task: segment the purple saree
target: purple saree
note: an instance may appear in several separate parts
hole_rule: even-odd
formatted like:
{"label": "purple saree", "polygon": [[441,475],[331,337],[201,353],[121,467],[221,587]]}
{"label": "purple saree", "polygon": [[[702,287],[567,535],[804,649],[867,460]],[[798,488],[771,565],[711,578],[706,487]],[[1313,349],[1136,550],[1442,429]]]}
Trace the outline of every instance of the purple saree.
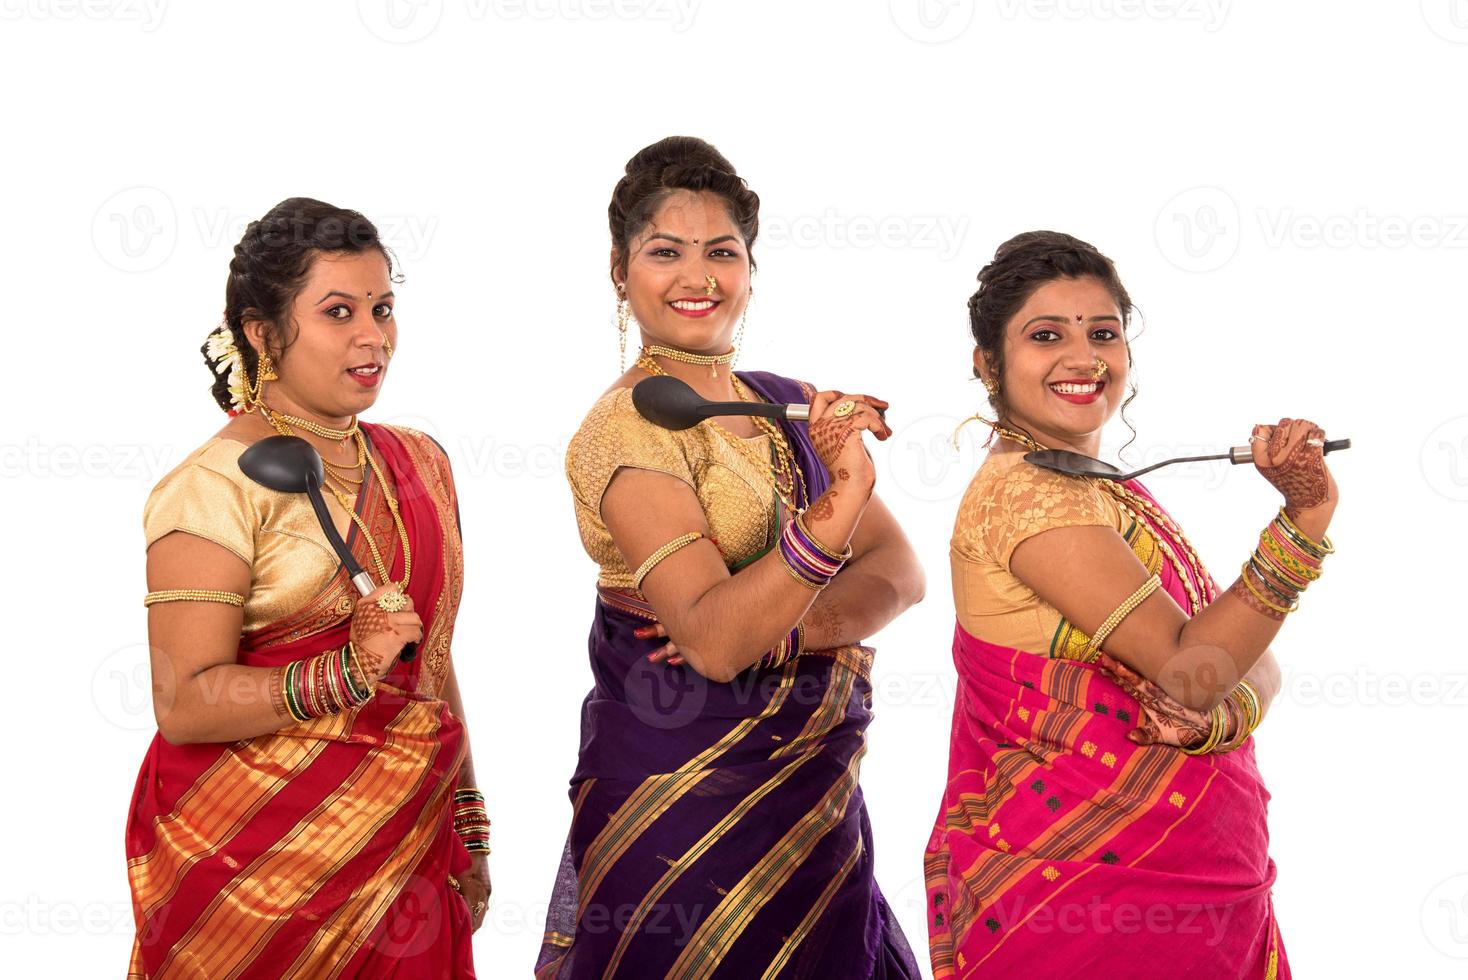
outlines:
{"label": "purple saree", "polygon": [[[595,686],[583,704],[579,761],[570,786],[574,814],[536,971],[538,980],[585,978],[836,978],[918,978],[917,964],[873,877],[872,835],[857,777],[869,721],[871,648],[855,646],[805,653],[779,668],[747,670],[730,684],[711,683],[690,669],[646,661],[662,641],[635,639],[633,631],[656,617],[638,593],[600,588],[588,645]],[[780,423],[814,498],[826,489],[827,477],[802,426]],[[794,381],[763,373],[739,373],[746,386],[771,402],[808,402],[808,391]]]}

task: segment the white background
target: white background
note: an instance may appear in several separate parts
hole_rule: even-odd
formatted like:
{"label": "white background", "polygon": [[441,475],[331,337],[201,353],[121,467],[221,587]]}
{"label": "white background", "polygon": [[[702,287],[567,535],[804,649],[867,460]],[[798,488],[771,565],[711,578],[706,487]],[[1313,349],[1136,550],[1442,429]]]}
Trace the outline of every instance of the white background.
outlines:
{"label": "white background", "polygon": [[[1468,874],[1461,753],[1468,705],[1460,591],[1468,477],[1463,94],[1468,88],[1468,4],[1458,0],[1351,3],[1206,0],[881,0],[840,4],[649,0],[375,0],[352,3],[0,0],[5,161],[0,261],[5,286],[0,458],[4,478],[6,652],[12,668],[0,923],[7,975],[120,976],[133,936],[121,833],[133,783],[153,727],[147,691],[141,507],[152,484],[222,423],[197,348],[219,318],[228,256],[245,223],[288,195],[316,196],[373,217],[401,257],[400,354],[372,420],[419,425],[449,447],[463,500],[469,578],[455,645],[479,776],[495,820],[494,906],[474,945],[482,976],[528,976],[567,824],[595,569],[580,549],[561,467],[566,439],[617,370],[604,208],[627,157],[664,134],[700,134],[726,152],[765,202],[745,366],[888,397],[897,436],[879,448],[879,490],[915,542],[929,576],[929,598],[876,638],[877,716],[862,777],[876,834],[878,878],[925,963],[921,857],[945,778],[953,672],[946,544],[960,493],[978,462],[974,426],[956,455],[945,439],[983,394],[970,375],[965,303],[977,270],[1012,233],[1050,227],[1083,236],[1114,258],[1146,321],[1136,336],[1135,463],[1242,443],[1254,423],[1304,415],[1356,447],[1330,460],[1342,491],[1328,571],[1275,642],[1288,683],[1258,741],[1268,785],[1282,931],[1298,976],[1460,976],[1468,965]],[[1278,501],[1254,470],[1212,463],[1148,478],[1226,584]]]}

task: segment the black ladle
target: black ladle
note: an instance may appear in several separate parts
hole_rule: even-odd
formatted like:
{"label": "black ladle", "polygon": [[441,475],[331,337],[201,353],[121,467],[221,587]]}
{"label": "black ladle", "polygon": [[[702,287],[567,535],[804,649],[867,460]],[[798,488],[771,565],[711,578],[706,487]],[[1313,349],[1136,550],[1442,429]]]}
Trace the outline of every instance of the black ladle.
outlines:
{"label": "black ladle", "polygon": [[[1044,450],[1027,453],[1024,457],[1025,461],[1044,468],[1070,475],[1101,478],[1119,482],[1124,482],[1162,467],[1178,463],[1227,459],[1234,464],[1251,463],[1253,459],[1251,448],[1247,446],[1233,446],[1227,453],[1173,458],[1129,472],[1124,472],[1115,466],[1082,454],[1061,450]],[[1326,453],[1349,448],[1351,444],[1350,438],[1326,441],[1321,449]]]}
{"label": "black ladle", "polygon": [[[646,419],[663,428],[676,431],[690,428],[707,418],[722,416],[754,416],[795,421],[808,421],[810,412],[809,404],[779,404],[737,401],[718,402],[706,400],[684,382],[672,376],[661,375],[644,379],[631,388],[634,407]],[[885,418],[885,412],[878,408],[878,414]]]}
{"label": "black ladle", "polygon": [[[238,461],[240,468],[250,479],[270,489],[287,493],[305,493],[310,501],[325,536],[350,576],[353,585],[363,597],[376,590],[377,585],[354,557],[330,517],[321,489],[324,479],[324,469],[320,454],[305,440],[296,436],[277,435],[260,440],[244,451]],[[398,658],[409,663],[417,656],[416,643],[404,645]]]}

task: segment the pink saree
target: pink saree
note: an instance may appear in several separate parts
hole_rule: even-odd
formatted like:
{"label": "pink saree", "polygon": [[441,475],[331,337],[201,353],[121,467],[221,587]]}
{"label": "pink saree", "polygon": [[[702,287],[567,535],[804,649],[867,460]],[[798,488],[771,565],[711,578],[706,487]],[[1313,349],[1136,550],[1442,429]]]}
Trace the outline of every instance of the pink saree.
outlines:
{"label": "pink saree", "polygon": [[[959,682],[951,733],[949,779],[924,860],[931,956],[935,979],[1006,975],[1012,969],[1043,977],[1289,978],[1290,973],[1271,904],[1275,867],[1268,854],[1267,792],[1255,764],[1252,738],[1233,753],[1193,757],[1169,746],[1137,746],[1125,736],[1136,724],[1139,704],[1093,665],[991,644],[956,627],[953,651]],[[1187,610],[1185,588],[1168,562],[1158,570],[1164,588]],[[1151,533],[1173,540],[1161,526],[1146,518]],[[1133,480],[1127,488],[1153,499]]]}

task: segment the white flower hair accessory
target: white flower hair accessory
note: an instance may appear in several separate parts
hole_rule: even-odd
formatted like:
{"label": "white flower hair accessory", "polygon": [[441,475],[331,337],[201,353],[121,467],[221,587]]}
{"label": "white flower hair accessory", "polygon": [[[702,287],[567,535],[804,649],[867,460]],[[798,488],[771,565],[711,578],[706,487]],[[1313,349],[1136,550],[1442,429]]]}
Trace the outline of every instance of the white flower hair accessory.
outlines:
{"label": "white flower hair accessory", "polygon": [[235,344],[233,334],[227,322],[222,322],[216,330],[207,338],[205,351],[218,375],[227,375],[227,386],[230,396],[231,407],[228,412],[232,415],[249,412],[246,394],[246,373],[242,356]]}

